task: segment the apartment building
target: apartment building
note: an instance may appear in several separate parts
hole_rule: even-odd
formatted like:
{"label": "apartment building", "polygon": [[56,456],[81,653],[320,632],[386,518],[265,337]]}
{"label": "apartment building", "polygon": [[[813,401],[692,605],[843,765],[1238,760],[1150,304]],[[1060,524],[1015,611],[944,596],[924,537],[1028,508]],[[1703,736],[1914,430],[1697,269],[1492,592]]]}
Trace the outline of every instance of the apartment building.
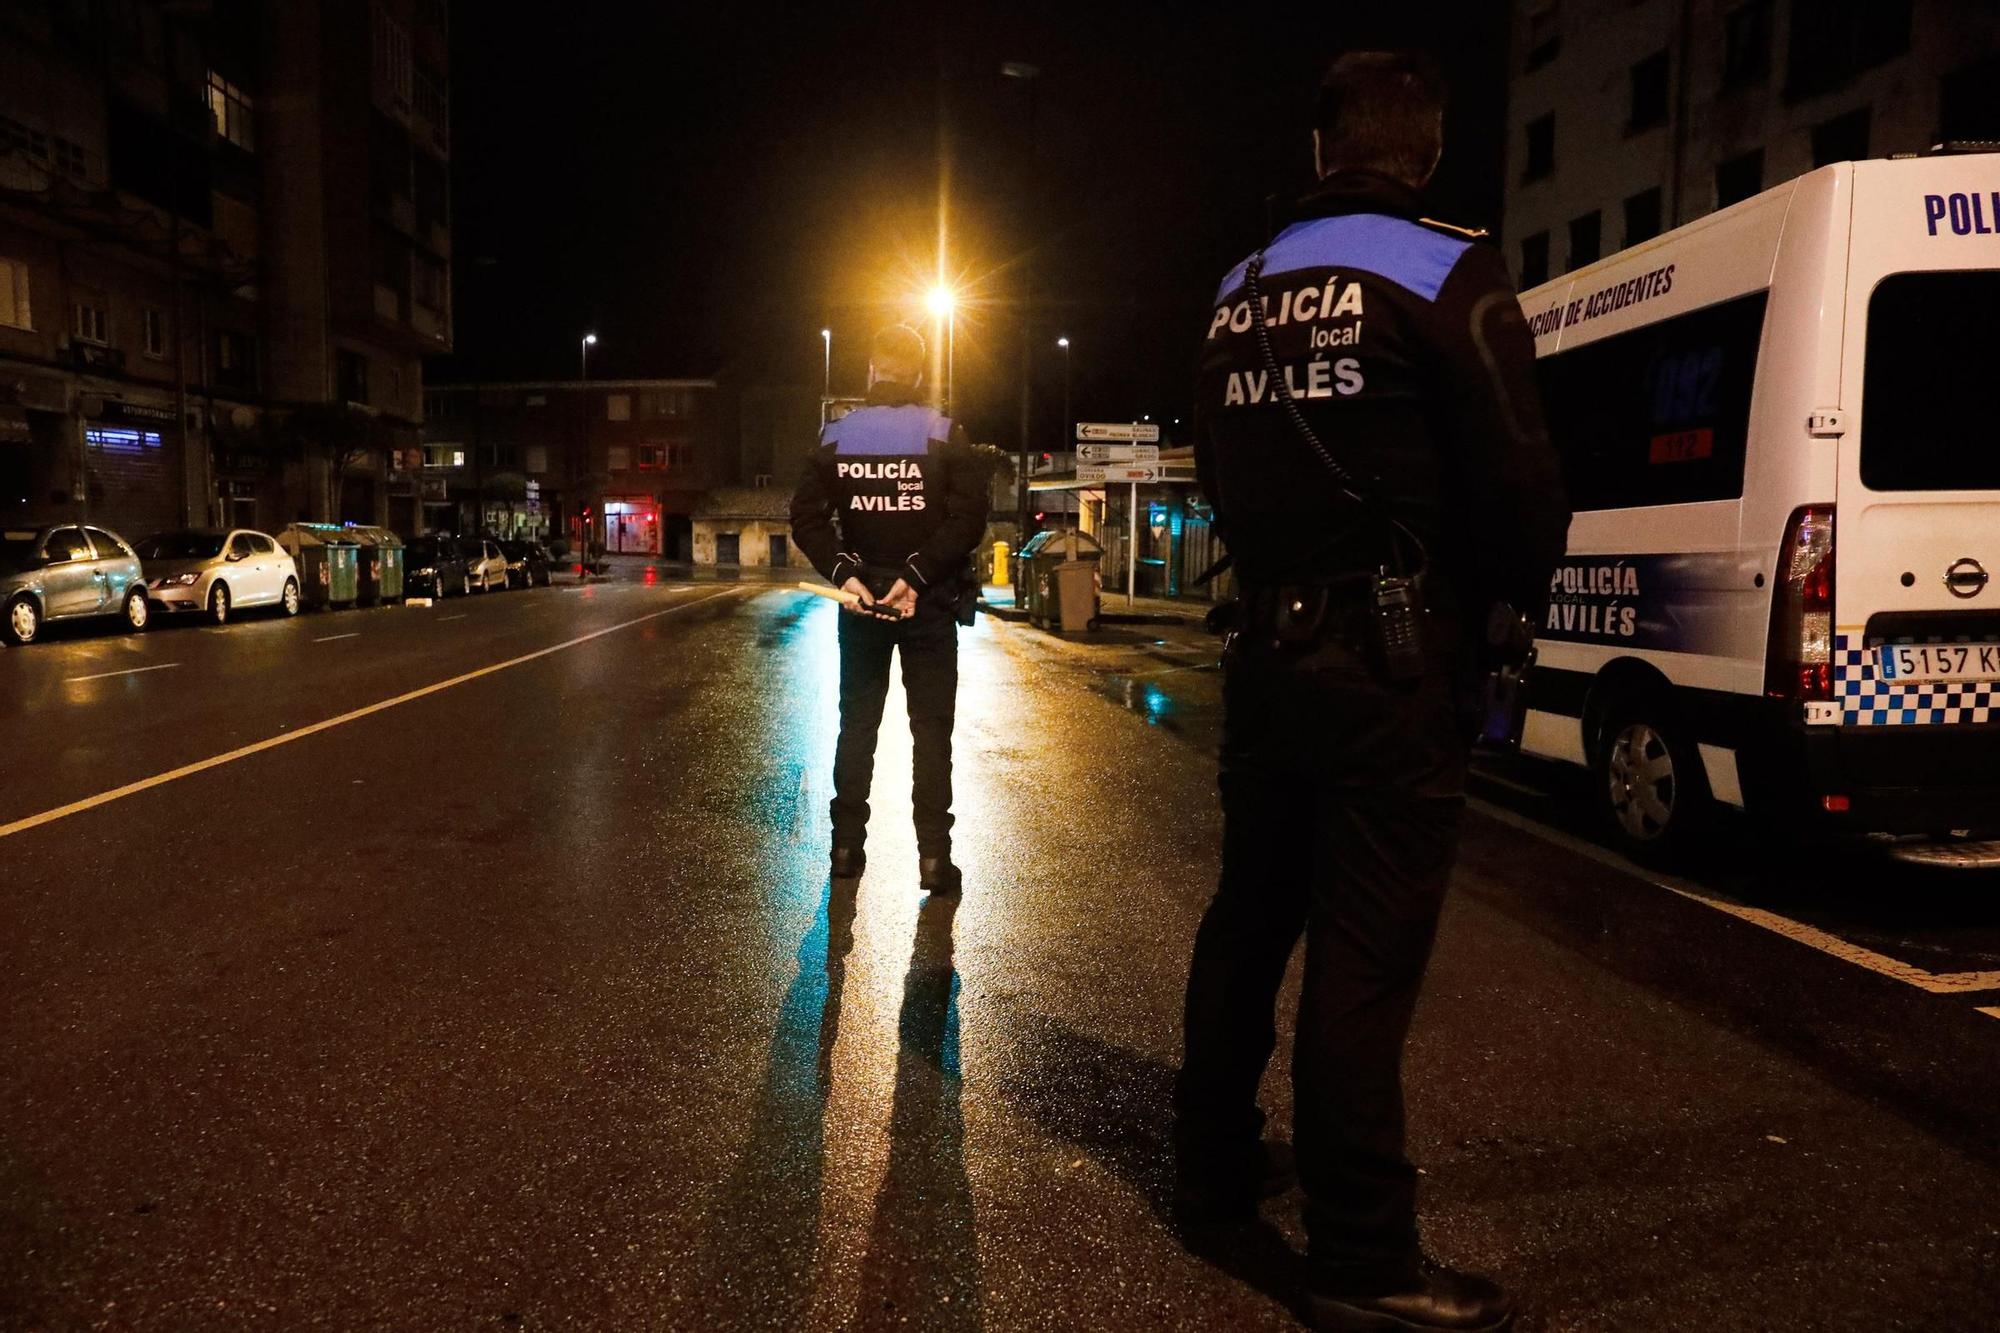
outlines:
{"label": "apartment building", "polygon": [[2000,140],[2000,7],[1988,0],[1515,0],[1509,55],[1511,66],[1503,237],[1519,285],[1529,287],[1829,162],[1919,152],[1946,141]]}
{"label": "apartment building", "polygon": [[85,517],[137,535],[173,525],[246,524],[275,527],[296,519],[416,520],[423,357],[450,349],[449,64],[445,0],[16,0],[0,9],[0,510],[11,523]]}
{"label": "apartment building", "polygon": [[561,539],[573,545],[586,538],[611,552],[654,555],[683,561],[693,559],[693,520],[705,491],[732,478],[735,466],[716,380],[701,377],[438,385],[428,390],[420,480],[425,528]]}

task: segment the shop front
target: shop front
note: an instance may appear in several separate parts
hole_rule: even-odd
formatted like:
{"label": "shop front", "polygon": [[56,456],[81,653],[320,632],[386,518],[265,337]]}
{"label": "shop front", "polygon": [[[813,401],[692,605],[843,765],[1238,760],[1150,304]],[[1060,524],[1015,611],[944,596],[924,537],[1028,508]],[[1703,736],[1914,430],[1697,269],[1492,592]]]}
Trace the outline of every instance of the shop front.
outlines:
{"label": "shop front", "polygon": [[646,496],[607,497],[604,504],[605,549],[610,553],[660,555],[660,505],[654,498]]}

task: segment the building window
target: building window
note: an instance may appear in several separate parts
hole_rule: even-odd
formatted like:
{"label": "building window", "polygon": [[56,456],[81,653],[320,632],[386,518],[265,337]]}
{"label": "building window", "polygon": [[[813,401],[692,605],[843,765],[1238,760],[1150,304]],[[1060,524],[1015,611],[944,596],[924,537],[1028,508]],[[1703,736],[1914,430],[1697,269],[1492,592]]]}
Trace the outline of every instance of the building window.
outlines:
{"label": "building window", "polygon": [[1812,134],[1813,161],[1816,168],[1830,163],[1866,159],[1869,155],[1871,112],[1869,108],[1863,107],[1856,110],[1830,119],[1814,127]]}
{"label": "building window", "polygon": [[642,445],[636,447],[636,466],[642,470],[657,470],[663,466],[662,447],[654,445]]}
{"label": "building window", "polygon": [[1560,52],[1561,39],[1559,9],[1558,3],[1548,3],[1529,15],[1527,49],[1525,70],[1532,71],[1552,62]]}
{"label": "building window", "polygon": [[548,469],[548,451],[546,446],[538,445],[526,446],[524,453],[524,470],[531,473],[546,473]]}
{"label": "building window", "polygon": [[1718,164],[1715,172],[1716,208],[1724,208],[1753,196],[1762,190],[1763,163],[1764,155],[1761,147]]}
{"label": "building window", "polygon": [[110,337],[108,304],[103,296],[95,294],[80,294],[74,302],[73,340],[100,345],[109,345]]}
{"label": "building window", "polygon": [[1791,10],[1785,94],[1794,101],[1839,88],[1859,74],[1908,52],[1914,0],[1794,0]]}
{"label": "building window", "polygon": [[1569,248],[1567,268],[1571,271],[1597,261],[1601,256],[1601,214],[1594,210],[1571,220],[1568,229]]}
{"label": "building window", "polygon": [[639,414],[641,419],[650,420],[677,419],[692,415],[694,394],[688,389],[648,390],[639,396]]}
{"label": "building window", "polygon": [[22,330],[32,330],[29,271],[25,262],[0,256],[0,325]]}
{"label": "building window", "polygon": [[369,362],[366,356],[350,350],[343,349],[336,351],[336,394],[341,401],[364,405],[369,404]]}
{"label": "building window", "polygon": [[631,420],[631,395],[622,393],[607,394],[607,420],[615,422],[624,422]]}
{"label": "building window", "polygon": [[671,469],[687,468],[693,465],[693,445],[685,443],[673,443],[665,446],[664,460],[666,466]]}
{"label": "building window", "polygon": [[423,410],[426,419],[433,420],[446,416],[449,412],[449,396],[445,392],[436,390],[425,390],[422,396]]}
{"label": "building window", "polygon": [[124,427],[86,427],[84,433],[87,445],[100,450],[117,453],[138,454],[149,448],[156,449],[161,447],[162,439],[158,432]]}
{"label": "building window", "polygon": [[612,472],[627,471],[631,469],[631,449],[627,446],[612,445],[607,449],[607,470]]}
{"label": "building window", "polygon": [[1523,238],[1520,244],[1520,285],[1523,289],[1540,285],[1549,279],[1549,234],[1544,230]]}
{"label": "building window", "polygon": [[1953,71],[1941,81],[1939,142],[1978,140],[2000,140],[2000,54]]}
{"label": "building window", "polygon": [[158,309],[149,308],[142,310],[142,325],[143,351],[146,356],[157,359],[164,359],[167,346],[167,324],[164,312]]}
{"label": "building window", "polygon": [[371,237],[371,270],[374,283],[400,294],[408,293],[411,279],[410,248],[400,235],[388,227],[376,225]]}
{"label": "building window", "polygon": [[1661,191],[1657,186],[1626,199],[1624,203],[1624,231],[1623,244],[1628,247],[1658,235],[1661,229],[1662,201]]}
{"label": "building window", "polygon": [[1668,119],[1670,62],[1667,52],[1660,51],[1635,64],[1630,71],[1630,116],[1627,133],[1634,133],[1664,125]]}
{"label": "building window", "polygon": [[1525,128],[1525,164],[1522,177],[1525,182],[1545,178],[1553,173],[1555,162],[1555,116],[1551,112],[1528,122]]}
{"label": "building window", "polygon": [[1725,91],[1761,83],[1768,78],[1770,65],[1772,5],[1770,0],[1750,0],[1727,13],[1724,23],[1725,48],[1722,84]]}
{"label": "building window", "polygon": [[453,444],[433,444],[424,446],[424,466],[429,469],[460,468],[465,465],[466,453],[463,445]]}
{"label": "building window", "polygon": [[86,153],[81,145],[60,135],[49,134],[6,116],[0,116],[0,151],[10,145],[46,169],[81,181],[88,175]]}
{"label": "building window", "polygon": [[445,264],[420,250],[413,254],[413,299],[416,304],[440,313],[445,309],[447,284]]}
{"label": "building window", "polygon": [[449,125],[449,104],[447,86],[444,77],[421,66],[413,68],[413,103],[416,114],[423,118],[442,138]]}
{"label": "building window", "polygon": [[209,71],[207,87],[207,102],[215,134],[220,138],[246,151],[254,151],[255,146],[251,99],[246,92],[214,71]]}
{"label": "building window", "polygon": [[449,219],[448,171],[444,164],[422,151],[411,152],[412,173],[417,221],[420,227],[447,227]]}
{"label": "building window", "polygon": [[214,380],[219,387],[238,390],[255,390],[258,382],[255,340],[251,335],[233,330],[216,330],[213,337]]}
{"label": "building window", "polygon": [[378,86],[388,94],[391,104],[398,110],[409,110],[413,98],[413,67],[411,41],[408,30],[385,12],[378,3],[372,9],[374,67]]}

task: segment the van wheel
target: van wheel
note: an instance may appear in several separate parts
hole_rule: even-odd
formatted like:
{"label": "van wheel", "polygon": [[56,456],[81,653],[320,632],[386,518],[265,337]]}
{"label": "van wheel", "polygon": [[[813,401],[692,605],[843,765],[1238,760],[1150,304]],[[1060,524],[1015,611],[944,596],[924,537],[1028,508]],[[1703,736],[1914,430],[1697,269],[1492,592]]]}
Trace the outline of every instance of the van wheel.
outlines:
{"label": "van wheel", "polygon": [[213,585],[208,601],[208,616],[212,623],[219,625],[225,624],[229,618],[231,606],[231,598],[226,584],[219,581]]}
{"label": "van wheel", "polygon": [[123,614],[128,630],[134,632],[144,631],[150,621],[150,606],[143,590],[135,588],[127,593],[123,607]]}
{"label": "van wheel", "polygon": [[1678,861],[1692,848],[1710,811],[1711,800],[1699,752],[1679,722],[1666,708],[1648,700],[1613,708],[1603,732],[1595,766],[1598,793],[1612,833],[1622,850],[1638,859],[1660,862]]}
{"label": "van wheel", "polygon": [[30,596],[20,596],[8,606],[4,621],[0,621],[0,635],[9,645],[22,646],[32,642],[38,637],[42,622],[41,610]]}

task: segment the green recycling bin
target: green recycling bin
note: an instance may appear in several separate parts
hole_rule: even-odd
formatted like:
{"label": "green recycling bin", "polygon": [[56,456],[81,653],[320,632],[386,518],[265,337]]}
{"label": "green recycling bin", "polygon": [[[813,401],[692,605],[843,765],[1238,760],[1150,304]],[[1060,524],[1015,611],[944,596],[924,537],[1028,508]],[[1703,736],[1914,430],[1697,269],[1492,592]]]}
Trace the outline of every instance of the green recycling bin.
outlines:
{"label": "green recycling bin", "polygon": [[404,595],[404,548],[402,540],[390,530],[370,525],[345,525],[341,535],[357,543],[357,600],[363,605],[402,599]]}
{"label": "green recycling bin", "polygon": [[335,524],[293,523],[277,535],[278,544],[292,555],[299,571],[302,593],[305,604],[314,608],[352,605],[358,596],[359,545],[346,535],[345,527]]}

